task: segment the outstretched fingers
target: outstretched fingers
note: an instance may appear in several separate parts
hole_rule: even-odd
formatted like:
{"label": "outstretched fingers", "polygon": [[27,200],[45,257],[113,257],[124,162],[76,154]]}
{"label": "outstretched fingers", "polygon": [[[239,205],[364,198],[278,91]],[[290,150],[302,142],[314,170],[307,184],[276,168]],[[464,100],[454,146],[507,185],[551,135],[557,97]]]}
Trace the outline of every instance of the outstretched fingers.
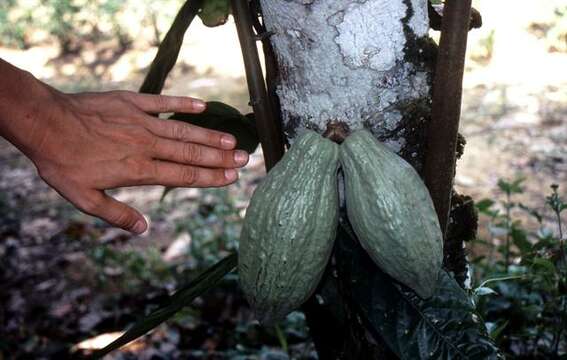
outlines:
{"label": "outstretched fingers", "polygon": [[211,168],[235,168],[244,166],[248,162],[249,156],[245,151],[239,150],[223,150],[211,147],[193,143],[188,143],[165,139],[157,139],[153,146],[152,156],[157,159],[190,165],[194,165]]}
{"label": "outstretched fingers", "polygon": [[134,105],[144,112],[149,113],[167,113],[171,112],[198,113],[204,111],[206,107],[206,103],[201,100],[188,97],[160,95],[147,94],[143,94],[132,92],[120,92],[120,96]]}
{"label": "outstretched fingers", "polygon": [[153,176],[146,185],[158,184],[173,187],[195,187],[199,188],[210,187],[220,187],[228,185],[235,182],[238,178],[238,172],[234,169],[212,169],[178,164],[156,160],[154,163],[154,171]]}
{"label": "outstretched fingers", "polygon": [[221,149],[232,150],[236,145],[236,140],[233,135],[200,127],[175,120],[161,120],[156,118],[148,117],[146,123],[146,127],[154,134],[161,137],[184,142],[188,142],[205,145]]}
{"label": "outstretched fingers", "polygon": [[92,190],[84,194],[88,201],[83,201],[78,204],[79,209],[86,213],[104,220],[112,225],[136,234],[141,234],[147,230],[148,226],[142,214],[133,208],[106,195],[103,191]]}

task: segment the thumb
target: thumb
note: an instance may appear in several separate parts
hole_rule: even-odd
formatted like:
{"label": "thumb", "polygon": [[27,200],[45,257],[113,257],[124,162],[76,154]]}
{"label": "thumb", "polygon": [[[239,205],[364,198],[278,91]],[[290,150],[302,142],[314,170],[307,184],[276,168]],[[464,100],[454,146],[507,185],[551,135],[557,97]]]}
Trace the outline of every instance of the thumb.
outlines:
{"label": "thumb", "polygon": [[107,222],[112,225],[136,234],[141,234],[147,230],[148,226],[146,221],[142,214],[133,208],[123,203],[118,201],[101,191],[96,191],[97,193],[95,202],[96,206],[90,208],[86,212]]}

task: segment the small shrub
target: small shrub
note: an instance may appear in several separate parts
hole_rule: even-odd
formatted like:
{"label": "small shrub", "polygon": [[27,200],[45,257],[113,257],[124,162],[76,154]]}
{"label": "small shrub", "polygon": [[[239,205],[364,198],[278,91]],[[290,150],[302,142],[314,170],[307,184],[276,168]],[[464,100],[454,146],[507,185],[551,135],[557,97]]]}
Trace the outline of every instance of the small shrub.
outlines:
{"label": "small shrub", "polygon": [[[488,217],[488,232],[491,239],[477,239],[475,250],[485,250],[471,262],[477,279],[483,279],[473,291],[480,313],[484,316],[489,332],[508,356],[515,358],[546,359],[560,358],[567,355],[567,263],[561,217],[567,206],[559,196],[557,184],[551,187],[551,194],[545,198],[545,211],[539,211],[515,201],[514,196],[523,193],[522,179],[510,182],[500,180],[499,188],[505,195],[504,199],[497,202],[489,199],[481,201],[476,205],[481,215]],[[523,222],[514,218],[512,210],[521,211],[536,222],[538,228],[534,231],[528,230]],[[503,245],[494,246],[494,238],[503,239]]]}

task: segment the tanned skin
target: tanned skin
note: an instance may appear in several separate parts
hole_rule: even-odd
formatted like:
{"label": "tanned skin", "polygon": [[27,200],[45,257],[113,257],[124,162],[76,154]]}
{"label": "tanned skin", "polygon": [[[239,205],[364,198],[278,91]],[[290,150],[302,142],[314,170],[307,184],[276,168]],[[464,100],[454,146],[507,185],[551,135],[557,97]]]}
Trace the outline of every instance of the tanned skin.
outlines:
{"label": "tanned skin", "polygon": [[171,120],[162,120],[151,114],[170,112],[199,113],[205,109],[205,102],[194,98],[142,94],[126,91],[69,94],[61,92],[43,83],[30,74],[0,59],[0,135],[9,141],[34,163],[40,177],[79,210],[102,219],[115,226],[137,234],[146,232],[148,224],[140,212],[106,194],[106,190],[123,187],[146,185],[160,185],[176,187],[221,187],[235,182],[238,177],[237,169],[248,163],[248,153],[235,149],[236,140],[232,135],[206,129]]}

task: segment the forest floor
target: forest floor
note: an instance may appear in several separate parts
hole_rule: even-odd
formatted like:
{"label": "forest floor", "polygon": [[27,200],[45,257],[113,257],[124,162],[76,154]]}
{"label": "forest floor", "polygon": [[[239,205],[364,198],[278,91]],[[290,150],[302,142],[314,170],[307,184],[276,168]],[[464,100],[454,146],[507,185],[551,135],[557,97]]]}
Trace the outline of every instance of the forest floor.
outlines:
{"label": "forest floor", "polygon": [[[151,218],[151,230],[145,235],[134,237],[78,212],[38,178],[33,165],[7,142],[0,139],[0,304],[0,358],[67,358],[84,350],[96,347],[114,337],[135,318],[160,302],[173,288],[195,276],[195,272],[226,254],[233,248],[239,232],[242,212],[255,186],[264,173],[261,153],[255,153],[237,184],[221,190],[176,189],[161,202],[162,187],[120,189],[112,193],[119,199],[133,205]],[[478,1],[478,7],[484,16],[484,28],[471,32],[465,80],[461,131],[467,140],[465,154],[457,165],[456,188],[476,200],[503,197],[497,185],[499,179],[512,180],[523,177],[525,190],[516,200],[537,209],[542,209],[551,184],[560,184],[560,195],[567,196],[567,53],[554,50],[541,25],[554,20],[549,7],[526,3],[526,9],[502,23],[501,14],[516,6],[510,1]],[[150,336],[110,356],[114,359],[187,358],[229,358],[251,356],[264,359],[313,358],[314,354],[300,313],[283,325],[283,340],[277,329],[261,329],[254,323],[232,278],[219,290],[211,293]],[[55,87],[67,91],[127,89],[136,91],[157,49],[142,42],[123,52],[117,52],[115,42],[85,48],[80,54],[60,56],[54,46],[35,47],[24,51],[0,48],[0,57],[30,71]],[[233,23],[211,30],[198,24],[191,28],[177,65],[167,81],[164,93],[185,95],[226,102],[243,111],[249,111],[242,61]],[[481,219],[481,234],[485,231],[486,219]]]}

